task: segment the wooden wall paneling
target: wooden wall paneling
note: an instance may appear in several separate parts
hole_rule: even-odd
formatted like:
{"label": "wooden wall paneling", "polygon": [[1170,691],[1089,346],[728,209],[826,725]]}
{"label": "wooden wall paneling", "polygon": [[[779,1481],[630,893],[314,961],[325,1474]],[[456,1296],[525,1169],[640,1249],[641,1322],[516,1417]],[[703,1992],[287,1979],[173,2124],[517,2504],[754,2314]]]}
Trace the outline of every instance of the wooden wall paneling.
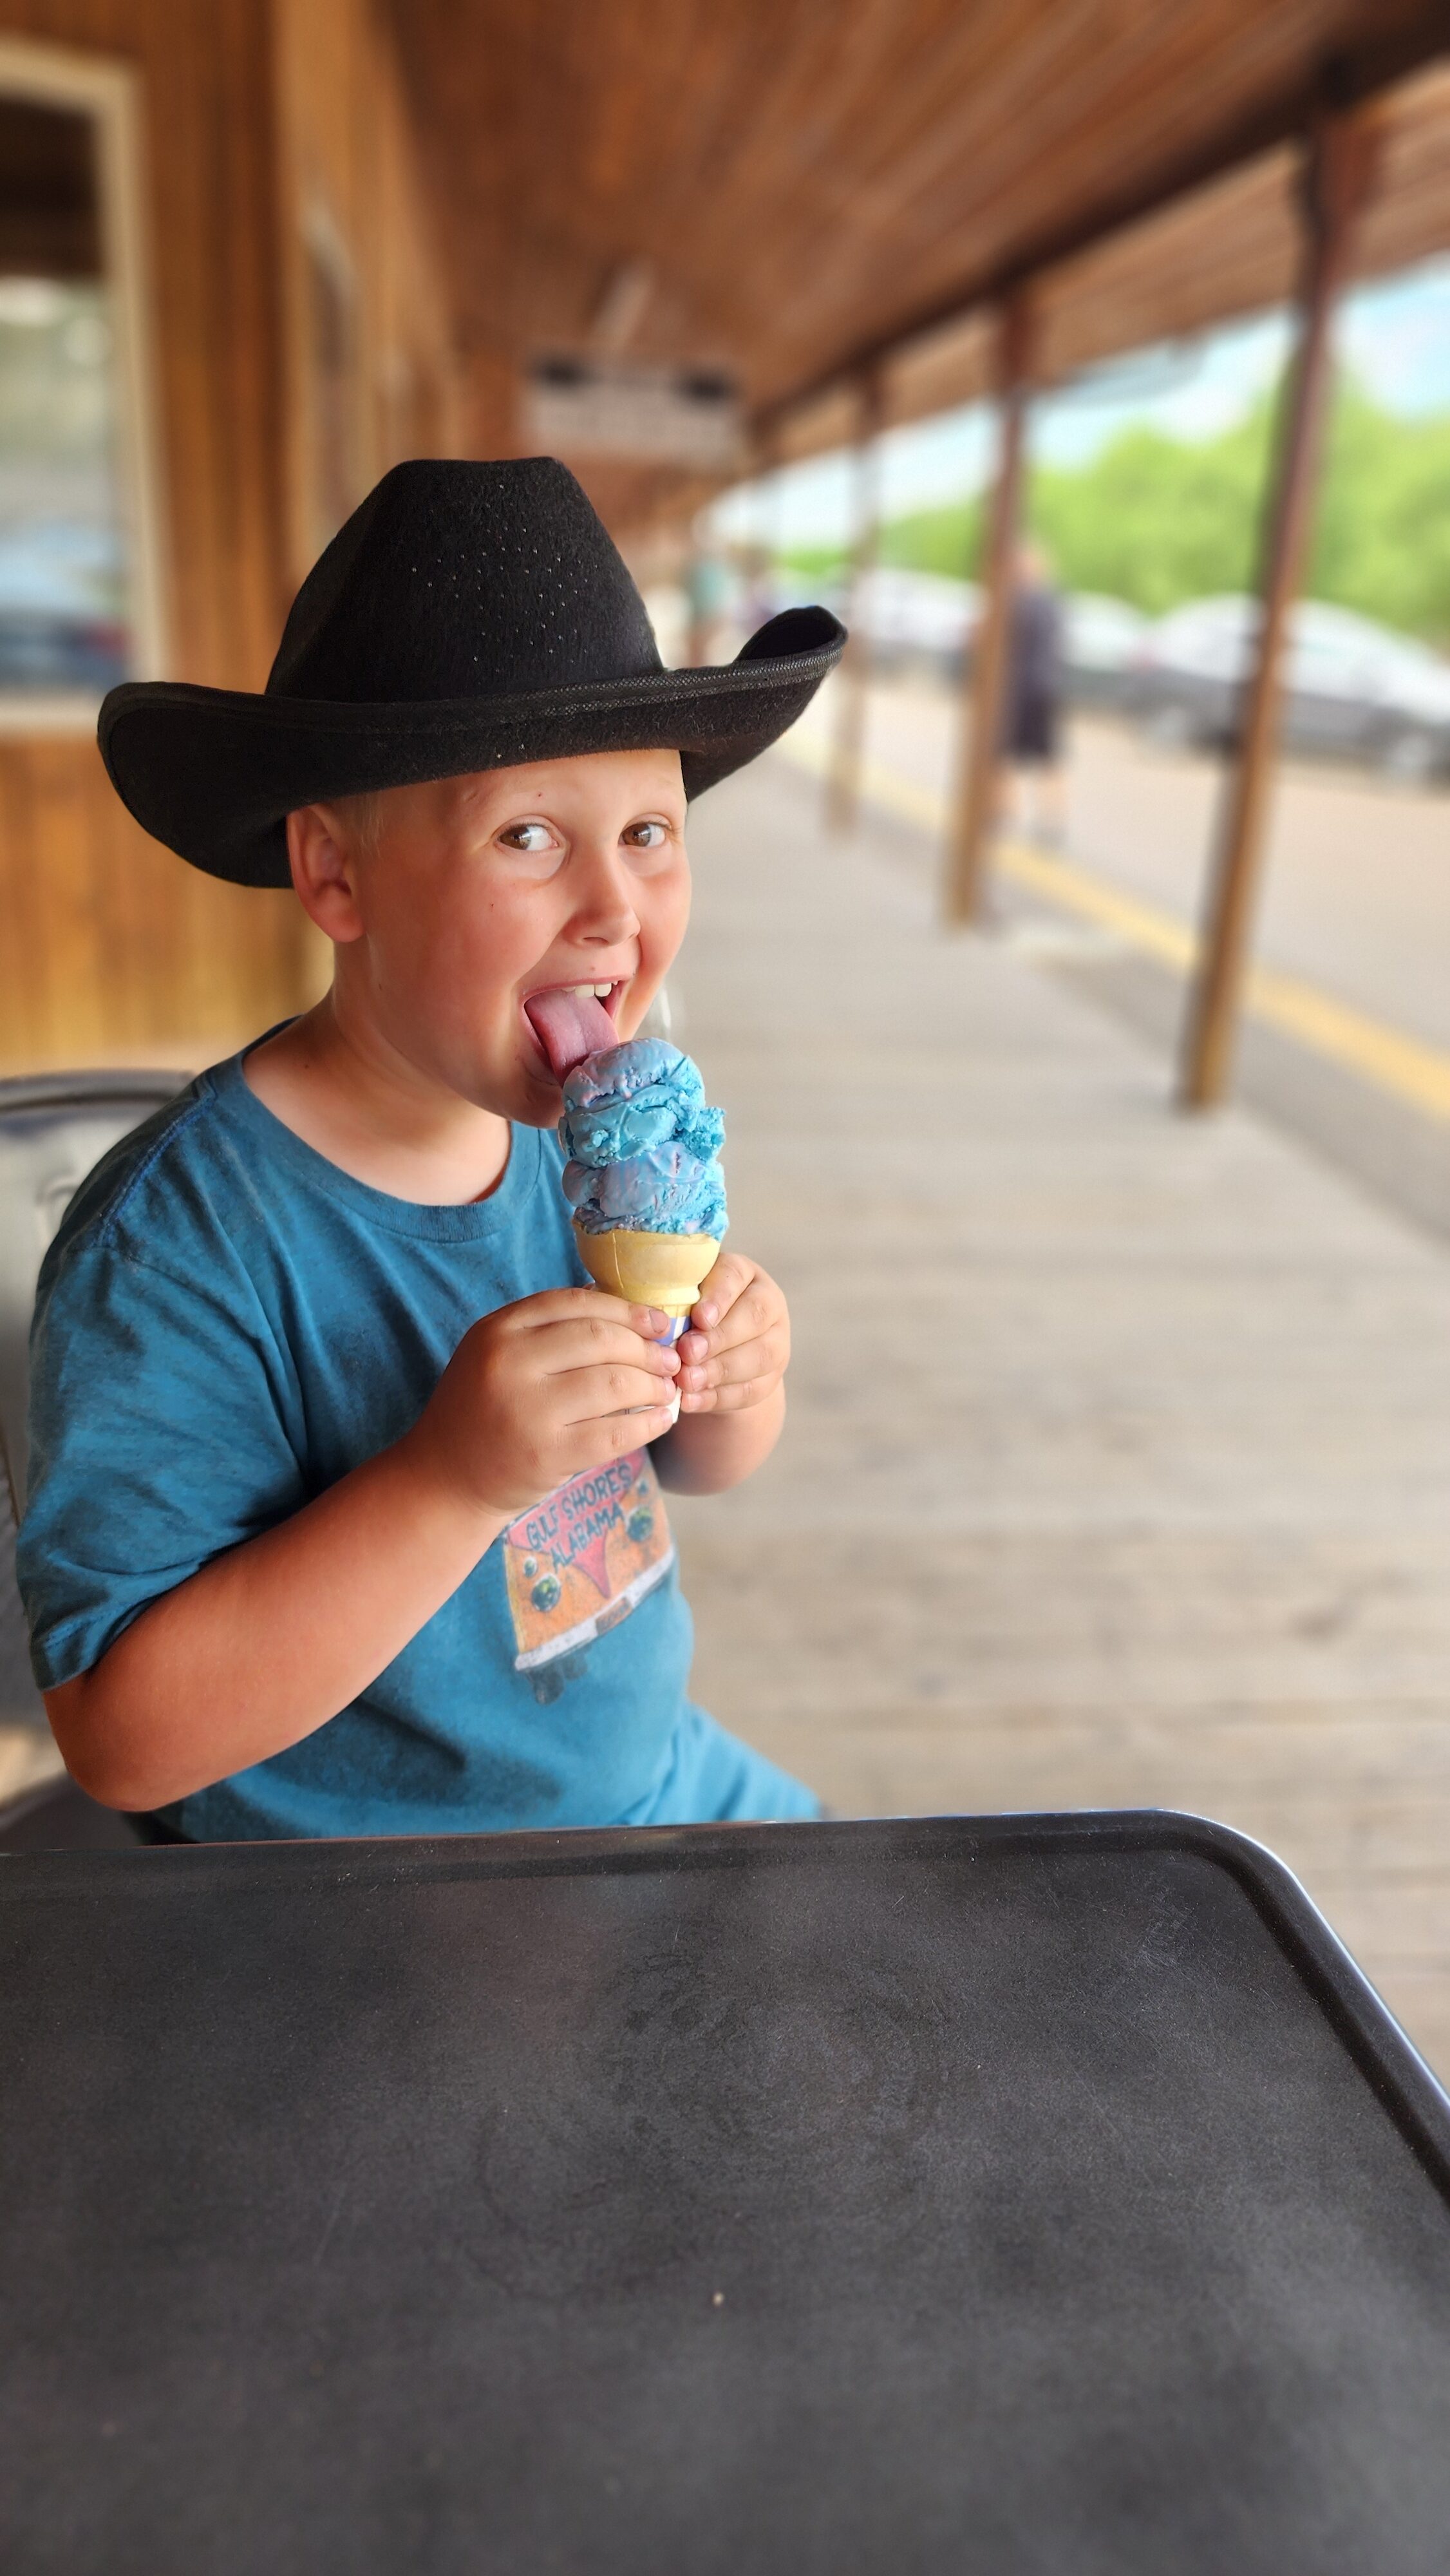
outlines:
{"label": "wooden wall paneling", "polygon": [[[0,850],[5,858],[3,963],[0,967],[0,1069],[10,1072],[52,1065],[158,1060],[193,1065],[210,1059],[315,995],[319,977],[303,917],[289,895],[223,886],[193,870],[141,833],[117,801],[95,755],[63,739],[8,747],[0,763]],[[13,855],[29,850],[35,863],[16,866]]]}
{"label": "wooden wall paneling", "polygon": [[354,502],[389,465],[410,453],[456,451],[459,428],[458,360],[451,308],[390,29],[367,0],[274,0],[274,32],[279,154],[277,185],[288,380],[287,468],[289,545],[293,575],[300,580],[324,534],[316,507],[320,385],[308,298],[308,228],[325,227],[349,280],[353,329],[351,477]]}
{"label": "wooden wall paneling", "polygon": [[372,220],[379,320],[374,389],[379,408],[378,451],[381,465],[411,454],[460,452],[459,363],[450,289],[423,179],[410,110],[389,28],[370,11],[373,53],[379,71],[370,86],[377,166],[385,184],[363,191]]}

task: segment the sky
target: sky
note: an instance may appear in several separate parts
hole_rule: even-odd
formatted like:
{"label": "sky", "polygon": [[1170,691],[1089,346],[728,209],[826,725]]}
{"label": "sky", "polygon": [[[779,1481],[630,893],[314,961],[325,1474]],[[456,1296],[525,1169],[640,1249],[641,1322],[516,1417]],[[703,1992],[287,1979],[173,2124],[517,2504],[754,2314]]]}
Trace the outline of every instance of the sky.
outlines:
{"label": "sky", "polygon": [[[1274,379],[1288,346],[1288,320],[1281,311],[1218,330],[1191,342],[1142,352],[1035,404],[1029,439],[1034,456],[1065,467],[1085,464],[1127,424],[1148,421],[1180,439],[1209,438],[1238,421]],[[1396,278],[1356,289],[1341,306],[1337,341],[1343,361],[1384,408],[1407,417],[1450,410],[1450,258],[1438,258]],[[889,519],[973,492],[987,479],[995,442],[989,407],[976,404],[893,433],[883,441],[883,515]],[[713,517],[723,536],[782,546],[840,543],[851,523],[851,463],[839,453],[812,461],[725,496]]]}

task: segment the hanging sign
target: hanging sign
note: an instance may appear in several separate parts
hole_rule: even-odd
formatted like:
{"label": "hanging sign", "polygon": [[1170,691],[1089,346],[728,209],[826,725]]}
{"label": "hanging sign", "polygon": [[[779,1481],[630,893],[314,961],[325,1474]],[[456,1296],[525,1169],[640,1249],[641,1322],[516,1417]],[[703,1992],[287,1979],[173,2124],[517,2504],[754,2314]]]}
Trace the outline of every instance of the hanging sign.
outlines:
{"label": "hanging sign", "polygon": [[731,377],[713,368],[656,365],[562,353],[538,357],[529,371],[526,402],[529,438],[545,453],[611,456],[629,462],[674,465],[706,473],[731,472],[740,462],[741,422],[737,389]]}

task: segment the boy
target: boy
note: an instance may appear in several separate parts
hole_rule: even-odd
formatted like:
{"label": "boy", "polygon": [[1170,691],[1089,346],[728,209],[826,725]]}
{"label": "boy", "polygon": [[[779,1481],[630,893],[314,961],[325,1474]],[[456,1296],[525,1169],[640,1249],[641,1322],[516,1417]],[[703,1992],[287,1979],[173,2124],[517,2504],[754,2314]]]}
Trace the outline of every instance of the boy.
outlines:
{"label": "boy", "polygon": [[263,697],[155,684],[114,690],[100,718],[107,769],[136,818],[195,864],[243,883],[289,883],[336,950],[328,999],[208,1075],[109,1155],[77,1196],[43,1269],[33,1339],[33,1487],[17,1554],[37,1674],[63,1756],[83,1788],[188,1840],[813,1815],[813,1797],[687,1703],[690,1632],[660,1491],[719,1492],[754,1471],[779,1435],[789,1328],[780,1290],[747,1256],[723,1252],[676,1353],[655,1341],[664,1319],[584,1284],[559,1183],[557,1007],[529,1014],[538,995],[582,986],[632,1035],[678,949],[688,912],[685,800],[758,753],[792,721],[839,654],[842,632],[823,610],[775,618],[728,668],[664,672],[630,576],[572,476],[543,459],[504,464],[417,463],[395,468],[347,523],[301,589]]}

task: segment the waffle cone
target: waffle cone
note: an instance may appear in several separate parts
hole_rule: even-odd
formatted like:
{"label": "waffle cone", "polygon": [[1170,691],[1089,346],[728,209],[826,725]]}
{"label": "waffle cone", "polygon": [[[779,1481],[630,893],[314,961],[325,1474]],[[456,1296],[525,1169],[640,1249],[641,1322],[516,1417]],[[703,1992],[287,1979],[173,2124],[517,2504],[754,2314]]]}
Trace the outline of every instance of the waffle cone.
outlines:
{"label": "waffle cone", "polygon": [[688,1314],[719,1252],[719,1241],[706,1235],[679,1235],[619,1228],[593,1233],[575,1223],[574,1232],[581,1259],[598,1285],[633,1302],[653,1306],[675,1320]]}

